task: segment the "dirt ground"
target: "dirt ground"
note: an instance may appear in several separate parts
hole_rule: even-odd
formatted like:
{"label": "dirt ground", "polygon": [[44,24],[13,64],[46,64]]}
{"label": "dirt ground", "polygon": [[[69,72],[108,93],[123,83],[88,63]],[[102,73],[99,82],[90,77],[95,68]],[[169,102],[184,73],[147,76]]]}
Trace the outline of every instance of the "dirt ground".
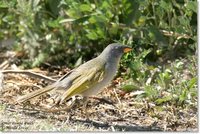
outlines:
{"label": "dirt ground", "polygon": [[[1,126],[0,127],[1,131],[193,131],[197,131],[197,108],[184,109],[166,104],[161,107],[154,104],[155,103],[148,102],[144,99],[139,97],[143,92],[137,91],[127,93],[119,89],[122,80],[120,78],[116,79],[95,98],[90,98],[86,110],[83,105],[81,96],[77,96],[74,100],[70,100],[63,105],[50,108],[54,102],[53,97],[56,93],[48,93],[21,104],[16,103],[17,98],[23,95],[43,87],[52,83],[40,78],[32,77],[29,75],[18,73],[8,73],[2,74],[3,78],[1,90],[0,105]],[[50,73],[47,71],[37,69],[32,71],[56,79],[68,71]]]}

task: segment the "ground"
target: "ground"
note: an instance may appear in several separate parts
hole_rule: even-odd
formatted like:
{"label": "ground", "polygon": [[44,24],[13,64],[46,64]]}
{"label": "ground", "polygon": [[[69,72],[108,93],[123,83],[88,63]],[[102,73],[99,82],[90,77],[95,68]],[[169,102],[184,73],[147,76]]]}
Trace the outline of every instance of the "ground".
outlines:
{"label": "ground", "polygon": [[[50,111],[48,106],[55,102],[52,97],[55,93],[48,93],[24,103],[20,104],[16,103],[16,99],[21,96],[50,84],[52,83],[43,79],[34,77],[30,77],[30,75],[18,73],[8,73],[4,74],[0,74],[4,77],[2,85],[0,101],[1,123],[1,131],[197,131],[197,107],[177,107],[170,103],[162,104],[162,107],[146,100],[140,96],[144,93],[143,91],[125,92],[120,89],[120,85],[123,80],[119,78],[115,78],[110,85],[95,97],[89,100],[86,111],[83,105],[81,96],[77,96],[74,101],[70,100],[64,105],[52,107]],[[29,72],[35,72],[53,78],[56,74],[56,79],[69,70],[50,73],[46,70],[34,69]],[[75,102],[74,106],[70,103]],[[55,111],[58,109],[62,109],[64,110]]]}

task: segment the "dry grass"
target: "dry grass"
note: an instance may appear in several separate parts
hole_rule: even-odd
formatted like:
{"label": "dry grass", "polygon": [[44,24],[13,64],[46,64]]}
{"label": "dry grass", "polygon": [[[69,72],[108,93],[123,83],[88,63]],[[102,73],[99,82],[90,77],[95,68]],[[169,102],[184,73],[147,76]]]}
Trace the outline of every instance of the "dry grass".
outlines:
{"label": "dry grass", "polygon": [[[9,74],[4,76],[4,86],[2,94],[0,99],[1,124],[1,131],[152,131],[197,131],[197,107],[177,107],[169,103],[163,104],[161,107],[140,97],[139,98],[140,94],[126,93],[122,91],[117,88],[120,81],[116,80],[98,96],[102,96],[108,100],[113,103],[113,105],[106,103],[102,100],[96,99],[90,99],[88,104],[87,113],[88,117],[86,117],[81,100],[77,101],[70,110],[64,110],[57,112],[50,112],[42,107],[53,102],[48,101],[51,96],[47,94],[32,100],[29,102],[22,104],[16,104],[15,100],[17,97],[37,89],[45,85],[40,79],[30,78],[25,75],[17,74]],[[65,106],[60,106],[56,108],[67,107]]]}

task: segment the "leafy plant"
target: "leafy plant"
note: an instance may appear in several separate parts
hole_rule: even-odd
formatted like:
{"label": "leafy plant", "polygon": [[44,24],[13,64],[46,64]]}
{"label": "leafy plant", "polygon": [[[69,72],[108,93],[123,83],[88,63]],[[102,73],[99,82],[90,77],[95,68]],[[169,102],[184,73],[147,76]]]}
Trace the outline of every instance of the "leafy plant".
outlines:
{"label": "leafy plant", "polygon": [[3,0],[0,8],[3,12],[0,13],[2,19],[0,25],[3,32],[1,32],[0,39],[13,37],[16,39],[15,46],[16,50],[24,51],[27,58],[23,59],[24,62],[30,62],[31,67],[38,66],[45,61],[55,64],[67,64],[72,67],[75,64],[77,59],[81,57],[83,62],[90,59],[98,54],[108,44],[114,42],[121,42],[134,47],[136,51],[145,51],[151,49],[151,52],[144,58],[148,61],[156,61],[173,58],[184,56],[186,51],[189,55],[194,52],[196,48],[197,22],[196,18],[197,14],[197,10],[196,1],[167,1],[163,0],[159,1],[153,1],[145,0],[141,1],[137,0],[124,0],[120,1],[114,0],[98,1],[83,0],[85,1],[73,0],[35,0],[25,1],[17,0],[7,1]]}

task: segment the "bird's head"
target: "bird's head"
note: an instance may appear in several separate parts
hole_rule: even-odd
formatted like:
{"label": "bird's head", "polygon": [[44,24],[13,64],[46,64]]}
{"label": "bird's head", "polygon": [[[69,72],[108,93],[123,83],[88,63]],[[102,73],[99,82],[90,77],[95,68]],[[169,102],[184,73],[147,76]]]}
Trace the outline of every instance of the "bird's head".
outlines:
{"label": "bird's head", "polygon": [[114,43],[110,44],[105,48],[101,54],[102,56],[106,58],[107,57],[113,57],[120,58],[123,54],[131,51],[133,49],[131,47],[124,45],[123,45],[119,43]]}

